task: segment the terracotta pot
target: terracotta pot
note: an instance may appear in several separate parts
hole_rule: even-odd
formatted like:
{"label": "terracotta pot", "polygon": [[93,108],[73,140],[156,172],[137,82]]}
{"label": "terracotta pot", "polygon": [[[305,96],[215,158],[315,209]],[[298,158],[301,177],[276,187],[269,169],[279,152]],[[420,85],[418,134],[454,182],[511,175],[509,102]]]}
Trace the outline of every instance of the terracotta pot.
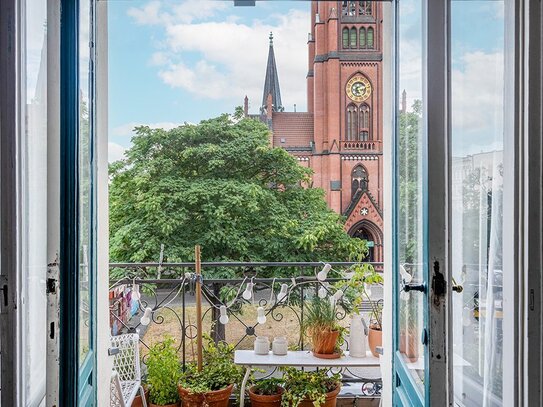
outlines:
{"label": "terracotta pot", "polygon": [[209,407],[227,407],[228,405],[230,396],[233,390],[234,385],[232,384],[220,390],[203,393],[191,393],[186,389],[185,389],[180,386],[178,388],[178,392],[181,398],[184,407],[202,407],[205,403]]}
{"label": "terracotta pot", "polygon": [[179,407],[181,406],[180,402],[176,402],[178,403],[163,405],[158,405],[151,403],[148,404],[149,407]]}
{"label": "terracotta pot", "polygon": [[[135,398],[132,404],[132,407],[143,407],[142,399],[140,394],[138,391],[138,395]],[[144,392],[147,405],[148,406],[150,405],[149,398],[149,389],[144,387]]]}
{"label": "terracotta pot", "polygon": [[410,333],[400,333],[400,340],[399,347],[400,353],[404,354],[407,359],[411,362],[416,362],[419,357],[418,346],[417,335]]}
{"label": "terracotta pot", "polygon": [[[325,403],[320,407],[335,407],[336,405],[337,397],[341,389],[341,385],[338,385],[336,389],[326,394],[326,396]],[[299,407],[315,407],[313,401],[309,399],[305,399],[300,402]]]}
{"label": "terracotta pot", "polygon": [[312,334],[312,347],[313,353],[318,354],[334,354],[336,346],[337,341],[340,333],[339,331],[319,331]]}
{"label": "terracotta pot", "polygon": [[249,394],[251,402],[251,407],[281,407],[282,395],[284,391],[283,387],[278,387],[278,393],[273,395],[262,395],[254,393],[255,385],[249,389]]}
{"label": "terracotta pot", "polygon": [[375,326],[370,326],[368,336],[368,344],[371,352],[374,357],[379,357],[379,355],[376,351],[376,347],[381,346],[382,346],[382,331],[378,329],[375,329]]}

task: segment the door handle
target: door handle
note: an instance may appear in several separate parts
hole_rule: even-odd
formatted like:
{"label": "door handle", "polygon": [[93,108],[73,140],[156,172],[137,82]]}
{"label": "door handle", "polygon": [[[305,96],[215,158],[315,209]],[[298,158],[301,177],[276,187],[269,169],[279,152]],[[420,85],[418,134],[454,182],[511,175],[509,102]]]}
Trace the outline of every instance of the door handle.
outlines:
{"label": "door handle", "polygon": [[403,284],[403,291],[406,292],[414,291],[425,292],[426,290],[426,285],[423,283],[419,283],[421,284]]}

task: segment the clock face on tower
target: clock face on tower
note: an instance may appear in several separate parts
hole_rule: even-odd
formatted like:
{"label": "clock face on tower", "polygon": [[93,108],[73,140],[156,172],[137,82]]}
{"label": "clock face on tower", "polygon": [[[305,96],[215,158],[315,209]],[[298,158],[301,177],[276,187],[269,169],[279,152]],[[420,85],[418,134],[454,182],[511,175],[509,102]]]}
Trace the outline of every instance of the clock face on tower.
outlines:
{"label": "clock face on tower", "polygon": [[362,102],[369,98],[372,90],[371,85],[367,78],[361,75],[357,75],[350,79],[347,84],[346,87],[347,96],[352,100],[356,102]]}

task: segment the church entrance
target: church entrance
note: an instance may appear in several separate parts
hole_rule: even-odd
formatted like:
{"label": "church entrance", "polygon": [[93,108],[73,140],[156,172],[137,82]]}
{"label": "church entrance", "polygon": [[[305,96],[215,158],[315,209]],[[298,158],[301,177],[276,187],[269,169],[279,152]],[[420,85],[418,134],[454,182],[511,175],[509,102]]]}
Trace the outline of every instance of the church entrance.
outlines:
{"label": "church entrance", "polygon": [[353,237],[367,241],[368,252],[367,256],[362,260],[370,262],[382,262],[382,237],[379,228],[370,221],[364,220],[357,223],[350,229],[349,234]]}

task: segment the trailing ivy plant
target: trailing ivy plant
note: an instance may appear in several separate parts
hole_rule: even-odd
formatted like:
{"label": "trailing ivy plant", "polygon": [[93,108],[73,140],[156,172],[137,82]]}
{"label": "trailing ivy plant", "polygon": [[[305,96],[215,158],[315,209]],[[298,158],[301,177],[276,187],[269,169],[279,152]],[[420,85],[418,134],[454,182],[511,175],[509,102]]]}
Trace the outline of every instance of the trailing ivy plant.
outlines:
{"label": "trailing ivy plant", "polygon": [[223,389],[231,384],[240,384],[243,378],[243,368],[233,363],[234,350],[233,346],[224,342],[215,343],[208,335],[205,336],[206,344],[203,350],[203,360],[202,371],[198,372],[196,365],[192,363],[187,365],[187,370],[183,373],[179,382],[182,387],[192,393],[206,393],[212,391]]}
{"label": "trailing ivy plant", "polygon": [[326,394],[338,388],[341,384],[339,374],[329,374],[330,370],[324,369],[316,371],[304,371],[291,367],[282,368],[284,374],[283,378],[284,386],[284,391],[282,399],[282,407],[297,407],[304,399],[311,400],[315,407],[319,407],[325,403]]}
{"label": "trailing ivy plant", "polygon": [[267,395],[269,396],[279,394],[282,388],[283,380],[279,378],[272,377],[266,379],[260,380],[253,386],[252,390],[255,394],[262,395]]}
{"label": "trailing ivy plant", "polygon": [[163,342],[156,344],[150,348],[147,361],[147,382],[150,388],[149,396],[151,403],[158,405],[165,405],[177,403],[179,400],[177,389],[177,385],[181,374],[180,364],[178,358],[177,351],[172,337],[166,337]]}

